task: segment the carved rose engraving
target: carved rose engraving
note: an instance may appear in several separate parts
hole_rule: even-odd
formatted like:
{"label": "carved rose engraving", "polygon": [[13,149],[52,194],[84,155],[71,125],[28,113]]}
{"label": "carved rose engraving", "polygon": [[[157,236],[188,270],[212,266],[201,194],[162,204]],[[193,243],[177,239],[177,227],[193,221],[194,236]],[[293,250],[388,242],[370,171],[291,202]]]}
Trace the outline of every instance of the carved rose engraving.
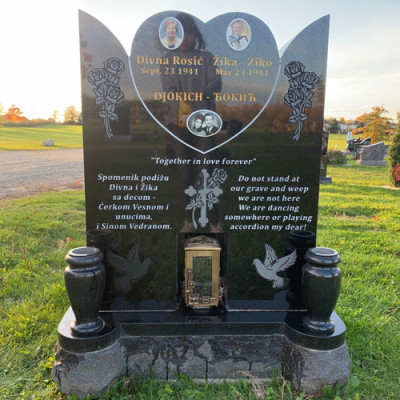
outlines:
{"label": "carved rose engraving", "polygon": [[303,126],[303,123],[308,117],[305,111],[306,108],[311,109],[312,105],[311,99],[315,93],[311,91],[319,86],[320,80],[318,76],[314,73],[305,71],[305,67],[300,61],[292,61],[285,66],[284,73],[289,79],[289,84],[290,86],[288,92],[284,98],[284,103],[292,108],[292,115],[289,119],[289,122],[296,123],[296,129],[292,140],[298,140]]}
{"label": "carved rose engraving", "polygon": [[124,95],[119,86],[120,77],[118,76],[124,72],[125,68],[125,65],[119,58],[113,57],[104,61],[104,68],[95,68],[90,71],[88,75],[88,81],[96,87],[93,90],[96,96],[96,104],[100,104],[104,107],[99,113],[99,117],[103,118],[107,136],[109,139],[114,137],[110,124],[110,120],[117,121],[119,116],[115,113],[115,106],[124,100]]}

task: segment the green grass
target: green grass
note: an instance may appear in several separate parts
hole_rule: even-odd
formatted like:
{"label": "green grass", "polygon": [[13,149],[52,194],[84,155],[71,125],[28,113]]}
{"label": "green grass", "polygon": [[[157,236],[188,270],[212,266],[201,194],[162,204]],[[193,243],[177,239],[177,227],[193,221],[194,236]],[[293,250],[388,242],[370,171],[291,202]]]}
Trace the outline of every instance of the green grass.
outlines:
{"label": "green grass", "polygon": [[346,150],[347,142],[347,135],[345,134],[331,134],[330,132],[329,136],[328,145],[328,150]]}
{"label": "green grass", "polygon": [[[60,149],[82,148],[82,126],[68,125],[43,125],[45,126],[33,127],[0,127],[0,151],[13,150],[37,150]],[[49,139],[55,139],[55,147],[47,147],[43,145],[43,141]]]}
{"label": "green grass", "polygon": [[318,244],[337,249],[342,256],[343,285],[336,310],[347,325],[347,340],[352,358],[352,372],[362,384],[359,389],[364,399],[400,399],[400,376],[397,357],[400,351],[400,229],[400,211],[399,207],[400,191],[381,187],[388,184],[386,168],[354,167],[328,167],[328,173],[333,179],[333,185],[322,187],[320,198]]}
{"label": "green grass", "polygon": [[[345,388],[338,390],[326,390],[322,399],[400,400],[400,375],[397,356],[400,352],[400,191],[383,188],[387,183],[387,168],[355,166],[328,166],[328,175],[332,177],[333,184],[321,186],[318,232],[318,245],[337,249],[342,257],[341,267],[343,275],[341,294],[336,309],[347,326],[346,338],[352,360],[351,380]],[[64,257],[70,248],[81,246],[85,243],[84,210],[84,195],[82,191],[48,193],[23,199],[0,200],[0,354],[0,399],[56,399],[67,398],[60,395],[50,375],[56,339],[56,328],[68,305],[63,281]],[[102,399],[256,399],[256,383],[262,385],[262,399],[306,399],[312,398],[295,392],[283,378],[278,376],[271,383],[261,382],[214,385],[200,385],[193,383],[189,377],[181,376],[174,382],[162,382],[152,379],[139,380],[134,378],[127,378],[116,384]]]}
{"label": "green grass", "polygon": [[[36,127],[0,127],[0,151],[11,150],[33,150],[82,148],[82,126],[64,125],[47,125]],[[345,150],[347,145],[347,135],[343,134],[329,134],[328,150]],[[48,139],[55,139],[55,147],[47,147],[43,146],[43,141]]]}

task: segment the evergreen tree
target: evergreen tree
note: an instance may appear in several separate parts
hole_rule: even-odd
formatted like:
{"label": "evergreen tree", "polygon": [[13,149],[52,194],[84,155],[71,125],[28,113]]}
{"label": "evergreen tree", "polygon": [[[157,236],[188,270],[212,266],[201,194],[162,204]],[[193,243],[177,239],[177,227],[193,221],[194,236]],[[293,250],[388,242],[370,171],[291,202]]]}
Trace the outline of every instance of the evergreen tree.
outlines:
{"label": "evergreen tree", "polygon": [[397,125],[396,132],[393,137],[388,153],[390,179],[392,186],[400,187],[400,121]]}
{"label": "evergreen tree", "polygon": [[339,125],[337,120],[334,117],[331,121],[330,126],[330,130],[329,128],[330,133],[334,134],[338,133],[339,129]]}

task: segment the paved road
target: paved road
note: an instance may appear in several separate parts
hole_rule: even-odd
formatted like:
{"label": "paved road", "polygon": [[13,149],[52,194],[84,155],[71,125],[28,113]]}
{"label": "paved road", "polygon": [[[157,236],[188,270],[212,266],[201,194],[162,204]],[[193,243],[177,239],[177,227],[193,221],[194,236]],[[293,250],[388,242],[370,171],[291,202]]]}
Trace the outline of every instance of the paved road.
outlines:
{"label": "paved road", "polygon": [[80,149],[73,149],[69,150],[24,151],[12,151],[0,152],[0,198],[16,197],[20,197],[40,192],[53,190],[57,191],[75,188],[82,188],[84,185],[83,162],[83,151]]}

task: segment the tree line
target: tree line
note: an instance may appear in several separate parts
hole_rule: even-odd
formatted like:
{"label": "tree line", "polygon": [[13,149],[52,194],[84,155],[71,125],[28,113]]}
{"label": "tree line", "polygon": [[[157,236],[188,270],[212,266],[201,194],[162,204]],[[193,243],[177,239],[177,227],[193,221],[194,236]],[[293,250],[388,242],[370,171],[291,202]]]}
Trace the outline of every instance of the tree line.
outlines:
{"label": "tree line", "polygon": [[[59,119],[59,111],[55,110],[52,114],[51,118],[46,119],[38,118],[29,120],[25,115],[24,117],[24,112],[18,107],[13,103],[6,112],[1,102],[0,104],[0,125],[7,126],[36,126],[50,124],[54,124],[58,123]],[[71,105],[65,109],[64,114],[64,119],[62,123],[66,125],[81,125],[81,113],[76,110],[75,106]]]}
{"label": "tree line", "polygon": [[[334,118],[327,118],[326,120],[329,124],[329,133],[340,133],[340,123],[352,124],[354,123],[358,126],[352,130],[352,135],[358,135],[363,139],[369,137],[371,138],[371,143],[376,143],[380,141],[390,142],[395,130],[395,127],[391,118],[384,116],[389,112],[382,106],[373,106],[371,112],[360,115],[354,120],[347,121],[342,117],[338,119]],[[13,104],[8,109],[6,113],[0,102],[0,125],[11,126],[15,125],[34,126],[49,124],[55,124],[59,119],[59,113],[57,110],[53,112],[52,117],[48,119],[36,119],[30,120],[24,116],[24,114],[20,108]],[[75,106],[71,105],[64,110],[64,119],[63,124],[72,125],[81,125],[82,121],[80,112],[76,110]]]}
{"label": "tree line", "polygon": [[326,120],[329,124],[329,133],[340,133],[340,123],[355,124],[357,127],[351,130],[352,135],[358,135],[363,139],[368,137],[371,138],[371,143],[377,143],[381,141],[390,142],[395,130],[395,125],[392,119],[386,116],[388,112],[383,106],[373,106],[370,113],[365,113],[355,118],[355,120],[350,120],[346,121],[342,116],[338,121],[336,118],[327,118]]}

